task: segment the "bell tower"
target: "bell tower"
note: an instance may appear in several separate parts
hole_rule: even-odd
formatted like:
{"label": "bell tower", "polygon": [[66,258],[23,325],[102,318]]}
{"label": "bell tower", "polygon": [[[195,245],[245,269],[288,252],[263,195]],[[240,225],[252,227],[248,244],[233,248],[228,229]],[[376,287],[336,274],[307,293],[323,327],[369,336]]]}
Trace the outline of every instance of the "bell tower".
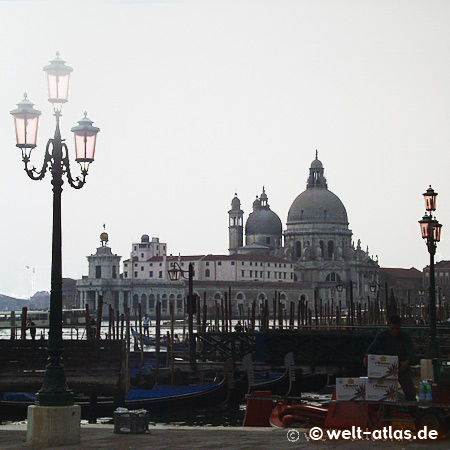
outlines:
{"label": "bell tower", "polygon": [[231,203],[231,209],[228,213],[229,217],[229,253],[233,254],[237,253],[237,249],[243,246],[243,215],[244,213],[241,209],[241,203],[239,199],[236,194]]}

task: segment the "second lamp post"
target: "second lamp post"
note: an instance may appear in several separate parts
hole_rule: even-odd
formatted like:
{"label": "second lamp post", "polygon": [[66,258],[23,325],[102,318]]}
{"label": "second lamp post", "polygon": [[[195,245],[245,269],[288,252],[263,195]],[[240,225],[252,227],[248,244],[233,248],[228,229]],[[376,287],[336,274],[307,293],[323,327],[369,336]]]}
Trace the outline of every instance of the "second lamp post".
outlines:
{"label": "second lamp post", "polygon": [[430,358],[438,358],[440,355],[439,347],[436,336],[436,302],[435,279],[435,264],[434,257],[436,252],[437,244],[440,240],[442,226],[432,214],[436,209],[436,200],[437,194],[430,186],[423,195],[425,200],[425,208],[427,212],[419,222],[421,229],[422,238],[425,240],[430,257],[429,288],[429,307],[430,329],[429,354]]}

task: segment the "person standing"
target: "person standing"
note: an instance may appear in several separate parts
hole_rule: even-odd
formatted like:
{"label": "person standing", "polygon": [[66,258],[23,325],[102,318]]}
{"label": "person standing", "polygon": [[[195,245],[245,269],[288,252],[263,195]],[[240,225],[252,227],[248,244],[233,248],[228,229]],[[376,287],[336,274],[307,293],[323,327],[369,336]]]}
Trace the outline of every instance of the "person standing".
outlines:
{"label": "person standing", "polygon": [[31,338],[33,340],[35,340],[36,336],[36,325],[32,319],[28,319],[27,324],[27,329],[29,329]]}
{"label": "person standing", "polygon": [[404,392],[406,401],[416,401],[416,392],[412,377],[411,365],[415,358],[413,342],[409,334],[401,330],[401,318],[397,315],[391,315],[388,320],[388,329],[380,332],[368,348],[363,362],[366,367],[367,365],[368,354],[397,356],[399,361],[398,380]]}
{"label": "person standing", "polygon": [[151,326],[151,321],[147,313],[145,315],[142,319],[143,330],[144,336],[145,334],[148,338],[150,335],[149,330],[150,324]]}

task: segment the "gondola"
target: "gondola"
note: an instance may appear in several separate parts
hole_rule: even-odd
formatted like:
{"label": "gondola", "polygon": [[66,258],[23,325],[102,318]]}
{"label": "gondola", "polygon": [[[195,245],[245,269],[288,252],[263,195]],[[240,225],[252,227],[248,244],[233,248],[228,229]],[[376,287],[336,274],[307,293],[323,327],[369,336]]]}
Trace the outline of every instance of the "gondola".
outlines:
{"label": "gondola", "polygon": [[[229,396],[229,384],[225,376],[220,382],[204,386],[158,386],[153,389],[132,389],[126,397],[124,406],[129,410],[144,409],[154,413],[165,413],[173,411],[199,409],[218,406],[226,403]],[[3,393],[0,400],[0,420],[24,420],[27,416],[27,409],[29,405],[34,404],[34,394],[24,393]],[[99,398],[96,405],[96,417],[113,417],[114,408],[114,402],[112,398]],[[81,406],[82,418],[89,418],[89,402],[88,398],[77,397],[74,402]]]}
{"label": "gondola", "polygon": [[[143,344],[147,346],[155,346],[156,344],[156,340],[155,338],[151,338],[142,334],[142,335],[135,330],[131,327],[131,333],[134,338],[138,340],[142,339]],[[174,342],[174,351],[181,351],[186,350],[186,346],[182,343],[176,342]],[[160,341],[160,346],[163,347],[167,347],[167,339],[166,337],[162,337]]]}

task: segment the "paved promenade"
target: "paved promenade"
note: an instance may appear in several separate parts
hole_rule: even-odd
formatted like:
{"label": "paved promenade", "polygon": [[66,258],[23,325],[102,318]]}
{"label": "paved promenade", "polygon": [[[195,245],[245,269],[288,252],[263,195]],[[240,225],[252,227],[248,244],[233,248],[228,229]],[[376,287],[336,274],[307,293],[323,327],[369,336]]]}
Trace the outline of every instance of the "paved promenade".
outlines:
{"label": "paved promenade", "polygon": [[[376,441],[367,440],[361,441],[344,440],[336,441],[307,441],[304,434],[304,430],[298,430],[300,434],[291,434],[291,439],[299,439],[291,443],[287,438],[287,430],[268,428],[195,427],[176,427],[152,426],[150,434],[136,435],[114,434],[112,425],[82,425],[82,440],[80,445],[57,447],[62,449],[131,450],[139,449],[160,450],[222,450],[226,449],[243,450],[269,449],[273,450],[318,449],[322,448],[331,449],[353,449],[357,448],[372,449],[450,449],[450,441],[414,441],[408,442]],[[13,450],[30,449],[26,444],[26,425],[0,425],[0,450]]]}

